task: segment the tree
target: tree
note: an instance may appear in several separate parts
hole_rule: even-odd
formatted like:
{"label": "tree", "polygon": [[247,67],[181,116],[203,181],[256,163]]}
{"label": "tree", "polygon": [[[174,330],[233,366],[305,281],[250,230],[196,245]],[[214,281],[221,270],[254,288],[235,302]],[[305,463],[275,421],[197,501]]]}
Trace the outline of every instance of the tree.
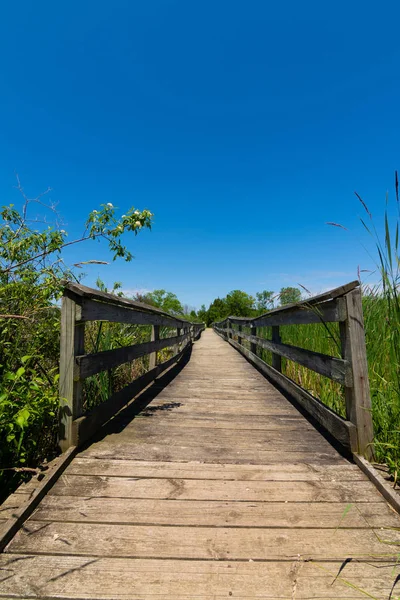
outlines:
{"label": "tree", "polygon": [[301,292],[298,288],[292,287],[285,287],[281,289],[279,294],[280,300],[280,305],[282,306],[288,304],[299,302],[301,299]]}
{"label": "tree", "polygon": [[224,319],[228,314],[228,308],[225,299],[216,298],[210,305],[206,315],[206,320],[207,326],[210,326],[213,322],[217,322]]}
{"label": "tree", "polygon": [[205,305],[203,303],[200,308],[197,314],[198,318],[203,322],[207,323],[208,326],[207,319],[208,312]]}
{"label": "tree", "polygon": [[263,290],[262,292],[257,292],[256,295],[256,309],[261,312],[267,311],[273,307],[273,298],[274,292],[272,291]]}
{"label": "tree", "polygon": [[141,301],[159,308],[166,312],[177,315],[183,315],[183,307],[181,303],[175,294],[167,291],[163,289],[158,289],[151,292],[148,292],[145,296],[141,296]]}
{"label": "tree", "polygon": [[253,316],[254,306],[254,298],[245,292],[238,290],[233,290],[226,296],[225,301],[227,308],[227,316],[236,316],[240,317]]}
{"label": "tree", "polygon": [[[83,260],[71,266],[65,265],[63,250],[69,246],[102,239],[107,242],[113,259],[122,258],[128,261],[132,259],[132,254],[122,242],[123,233],[138,234],[142,228],[151,227],[152,213],[147,210],[139,211],[132,207],[120,218],[116,218],[116,209],[111,203],[103,204],[88,215],[83,235],[69,242],[67,232],[61,228],[60,218],[53,205],[47,204],[43,195],[33,199],[27,198],[18,180],[18,188],[22,196],[22,204],[19,209],[13,204],[0,208],[0,403],[0,497],[21,475],[21,464],[33,467],[44,458],[48,451],[53,451],[57,435],[59,336],[60,328],[60,309],[56,302],[60,297],[65,279],[80,280],[77,269],[88,263],[107,264],[103,261]],[[31,215],[32,209],[42,211],[40,216]]]}

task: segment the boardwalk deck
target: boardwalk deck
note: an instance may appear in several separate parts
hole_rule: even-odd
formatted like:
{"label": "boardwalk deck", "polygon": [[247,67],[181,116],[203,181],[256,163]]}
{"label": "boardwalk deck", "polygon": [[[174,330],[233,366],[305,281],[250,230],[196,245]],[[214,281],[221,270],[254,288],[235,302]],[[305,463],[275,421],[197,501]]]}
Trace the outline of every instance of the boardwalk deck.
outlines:
{"label": "boardwalk deck", "polygon": [[237,352],[208,329],[193,350],[191,359],[166,386],[161,378],[155,397],[154,389],[144,394],[139,415],[130,407],[108,425],[95,442],[79,453],[0,558],[0,598],[171,600],[237,598],[246,599],[365,598],[394,599],[400,595],[400,569],[397,563],[400,519],[356,465],[347,462],[301,414]]}

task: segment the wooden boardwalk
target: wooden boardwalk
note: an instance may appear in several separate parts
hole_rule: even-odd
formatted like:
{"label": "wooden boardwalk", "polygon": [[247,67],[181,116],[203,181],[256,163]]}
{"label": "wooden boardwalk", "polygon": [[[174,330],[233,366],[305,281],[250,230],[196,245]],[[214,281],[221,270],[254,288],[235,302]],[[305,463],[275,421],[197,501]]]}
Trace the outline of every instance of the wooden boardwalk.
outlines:
{"label": "wooden boardwalk", "polygon": [[0,598],[167,600],[264,599],[342,599],[363,598],[396,599],[400,594],[400,570],[396,563],[400,539],[400,519],[357,466],[347,461],[272,385],[239,354],[212,331],[207,329],[193,348],[190,360],[168,384],[170,373],[159,380],[156,396],[152,387],[140,401],[143,410],[135,415],[134,404],[111,422],[91,445],[81,451],[0,557]]}

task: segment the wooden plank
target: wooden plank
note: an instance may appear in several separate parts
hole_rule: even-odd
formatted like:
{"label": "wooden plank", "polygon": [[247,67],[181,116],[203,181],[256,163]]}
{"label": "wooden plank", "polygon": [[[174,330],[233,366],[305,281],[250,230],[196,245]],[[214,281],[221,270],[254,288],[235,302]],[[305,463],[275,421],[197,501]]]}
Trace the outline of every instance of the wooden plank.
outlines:
{"label": "wooden plank", "polygon": [[24,497],[24,502],[12,513],[11,517],[0,526],[0,554],[6,546],[38,505],[41,500],[57,480],[73,458],[76,452],[76,447],[71,447],[61,456],[52,461],[42,481],[35,488],[28,498]]}
{"label": "wooden plank", "polygon": [[29,499],[29,493],[21,490],[22,486],[18,486],[20,487],[6,499],[0,506],[0,519],[3,525],[5,521],[11,519],[15,515],[17,510]]}
{"label": "wooden plank", "polygon": [[64,474],[51,489],[51,495],[63,495],[83,497],[133,498],[144,499],[166,499],[224,501],[279,502],[284,497],[287,502],[364,502],[373,501],[378,502],[383,499],[374,486],[369,480],[349,481],[298,481],[289,487],[286,481],[240,481],[169,478],[137,478],[78,475]]}
{"label": "wooden plank", "polygon": [[296,305],[289,307],[280,307],[253,319],[243,319],[232,317],[230,318],[232,323],[245,325],[250,324],[257,327],[266,327],[288,325],[313,324],[344,321],[345,317],[341,298],[326,301],[311,308],[305,304]]}
{"label": "wooden plank", "polygon": [[127,404],[132,400],[158,377],[162,373],[179,361],[187,349],[187,345],[181,352],[166,361],[161,363],[114,394],[107,400],[79,419],[74,420],[74,439],[77,446],[81,446],[86,441],[92,437],[97,430]]}
{"label": "wooden plank", "polygon": [[[177,319],[172,315],[154,306],[139,302],[134,300],[108,293],[73,282],[66,282],[63,291],[71,297],[83,298],[97,301],[101,304],[118,306],[123,308],[136,310],[146,312],[150,314],[160,315]],[[189,322],[183,319],[178,319],[182,323]],[[106,308],[104,306],[99,308],[99,310]]]}
{"label": "wooden plank", "polygon": [[385,558],[396,564],[398,560],[398,544],[400,540],[400,532],[393,530],[339,529],[329,536],[325,529],[282,529],[258,528],[147,526],[29,521],[8,546],[8,552],[17,552],[60,555],[76,554],[80,556],[156,558],[223,560],[278,560],[299,557],[311,560],[344,560],[350,556],[355,560],[373,561]]}
{"label": "wooden plank", "polygon": [[372,409],[368,373],[361,294],[360,288],[348,294],[345,298],[347,313],[347,319],[340,327],[342,346],[342,354],[351,366],[353,377],[353,386],[345,385],[347,419],[357,427],[357,436],[358,448],[353,448],[368,459],[372,459],[374,455],[373,441],[374,437],[372,418]]}
{"label": "wooden plank", "polygon": [[358,454],[354,453],[353,456],[356,463],[372,482],[387,501],[399,514],[400,512],[400,494],[394,489],[366,459]]}
{"label": "wooden plank", "polygon": [[[281,355],[276,353],[277,352],[273,352],[272,355],[272,367],[279,372],[282,372],[282,364]],[[281,339],[279,326],[272,326],[272,342],[275,344],[282,345],[281,343]]]}
{"label": "wooden plank", "polygon": [[121,306],[84,298],[82,300],[82,306],[81,321],[95,321],[99,320],[129,324],[142,325],[155,325],[174,328],[178,325],[182,325],[185,321],[157,310],[151,312],[128,306]]}
{"label": "wooden plank", "polygon": [[269,600],[287,599],[304,600],[315,598],[322,600],[351,600],[362,598],[389,598],[393,587],[400,573],[400,567],[389,560],[369,562],[348,561],[344,565],[339,562],[326,562],[319,564],[304,561],[302,556],[276,562],[197,560],[156,560],[87,556],[38,556],[26,554],[8,554],[0,556],[0,570],[4,573],[0,590],[3,598],[10,593],[10,597],[37,598],[39,589],[41,598],[57,598],[109,600],[139,599],[144,600],[204,600],[230,598]]}
{"label": "wooden plank", "polygon": [[236,449],[233,443],[228,447],[216,444],[212,445],[197,444],[197,446],[175,445],[162,443],[152,444],[138,444],[120,443],[117,448],[105,440],[100,444],[92,444],[89,448],[82,451],[83,456],[95,458],[113,459],[113,458],[138,460],[183,461],[197,461],[221,464],[247,464],[262,465],[286,462],[312,464],[336,464],[338,459],[338,453],[332,448],[325,451],[318,451],[310,448],[305,452],[296,449],[284,450],[264,449],[266,450]]}
{"label": "wooden plank", "polygon": [[164,348],[174,346],[189,339],[188,334],[165,338],[155,341],[150,341],[123,347],[80,356],[76,356],[76,377],[83,379],[105,370],[116,367],[123,363],[129,362],[135,359],[153,352],[159,351]]}
{"label": "wooden plank", "polygon": [[[288,304],[282,307],[278,307],[269,311],[263,315],[253,318],[229,316],[228,318],[235,323],[241,322],[244,325],[261,326],[265,319],[269,320],[268,325],[274,325],[295,324],[295,322],[290,322],[290,318],[296,312],[302,310],[307,311],[312,306],[318,305],[318,309],[311,311],[316,315],[320,310],[323,315],[324,305],[331,306],[328,302],[341,297],[355,289],[361,284],[356,280],[351,282],[307,299],[301,302]],[[338,320],[344,320],[345,316],[342,308],[339,304],[337,311]],[[272,320],[277,315],[282,316],[288,314],[288,320],[278,320],[274,322]],[[214,324],[218,326],[227,321],[225,320]],[[298,321],[306,325],[307,321]],[[318,320],[313,322],[322,322],[320,317]],[[328,318],[329,313],[327,312],[326,317]]]}
{"label": "wooden plank", "polygon": [[[211,398],[207,398],[202,402],[201,397],[183,392],[171,395],[167,395],[163,393],[153,401],[149,407],[144,410],[145,414],[151,414],[151,411],[161,411],[181,413],[214,416],[222,416],[229,412],[232,402],[234,399],[231,395],[224,399],[216,397]],[[261,411],[264,417],[284,415],[291,416],[296,416],[300,414],[297,409],[289,402],[285,405],[271,398],[266,398],[256,399],[252,396],[248,397],[244,395],[242,399],[243,404],[239,405],[235,409],[235,413],[238,417],[243,415],[256,418]]]}
{"label": "wooden plank", "polygon": [[212,414],[199,416],[182,413],[177,408],[174,412],[173,408],[172,411],[144,411],[136,417],[136,420],[146,423],[150,417],[159,426],[166,428],[172,425],[179,428],[197,428],[212,427],[216,434],[219,429],[232,431],[239,430],[243,432],[248,431],[250,436],[252,431],[273,431],[277,430],[292,431],[312,431],[314,427],[299,415],[291,416],[279,416],[273,415],[250,418],[241,415],[236,417],[236,415],[216,416]]}
{"label": "wooden plank", "polygon": [[42,501],[32,517],[33,521],[100,523],[173,525],[219,527],[224,526],[229,527],[314,528],[335,529],[340,528],[399,527],[399,517],[383,502],[353,502],[350,508],[347,502],[296,503],[283,502],[262,502],[202,501],[124,498],[113,498],[111,511],[109,498],[47,495]]}
{"label": "wooden plank", "polygon": [[[199,444],[210,447],[230,447],[239,451],[251,451],[255,453],[272,448],[276,451],[285,451],[288,446],[288,431],[281,432],[276,430],[265,432],[256,429],[249,435],[248,431],[241,432],[237,431],[233,434],[228,430],[219,429],[215,431],[207,428],[182,431],[180,428],[161,428],[157,429],[149,423],[149,427],[145,429],[143,425],[139,426],[128,426],[119,433],[119,443],[128,445],[137,446],[143,443],[156,445],[160,444],[167,445],[178,445],[186,447],[195,447]],[[313,448],[320,450],[330,451],[331,445],[315,431],[307,431],[301,432],[290,431],[291,444],[290,449],[306,452]]]}
{"label": "wooden plank", "polygon": [[257,465],[207,464],[195,462],[173,462],[121,460],[107,460],[84,458],[78,454],[69,466],[66,474],[129,477],[174,478],[243,481],[255,480],[264,481],[348,481],[365,480],[365,476],[357,466],[346,462],[332,465],[308,464],[297,463],[293,464],[281,463],[269,465]]}
{"label": "wooden plank", "polygon": [[[158,341],[160,338],[160,326],[154,325],[152,326],[151,335],[151,341]],[[152,370],[157,364],[157,352],[155,351],[150,354],[149,359],[149,370]]]}
{"label": "wooden plank", "polygon": [[352,386],[352,373],[350,365],[348,361],[298,347],[242,333],[242,337],[257,346],[257,345],[269,350],[276,354],[283,356],[304,366],[307,368],[347,386]]}
{"label": "wooden plank", "polygon": [[73,420],[82,415],[82,383],[75,375],[75,356],[80,353],[84,353],[84,324],[76,324],[80,313],[80,306],[73,300],[65,296],[62,298],[61,321],[60,350],[60,367],[59,390],[60,403],[59,416],[59,442],[60,446],[63,451],[74,445]]}
{"label": "wooden plank", "polygon": [[355,441],[356,437],[355,428],[353,424],[343,419],[291,380],[274,369],[249,351],[231,340],[230,343],[235,347],[263,372],[277,384],[287,392],[315,419],[345,447],[350,449],[354,449]]}

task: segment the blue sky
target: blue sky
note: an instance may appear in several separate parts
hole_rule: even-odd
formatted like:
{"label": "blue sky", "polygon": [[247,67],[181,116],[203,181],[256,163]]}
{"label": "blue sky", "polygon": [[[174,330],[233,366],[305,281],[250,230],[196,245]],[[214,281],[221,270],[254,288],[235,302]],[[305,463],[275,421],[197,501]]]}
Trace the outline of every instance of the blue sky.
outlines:
{"label": "blue sky", "polygon": [[[236,288],[251,292],[301,283],[316,293],[357,277],[357,265],[367,269],[373,265],[363,245],[373,248],[357,219],[364,212],[353,192],[359,191],[379,224],[384,210],[386,190],[393,196],[394,170],[400,167],[399,138],[400,47],[398,40],[399,2],[344,1],[204,1],[200,3],[164,0],[38,2],[22,0],[2,4],[0,23],[1,91],[0,204],[20,201],[14,187],[16,171],[28,195],[34,196],[50,186],[71,238],[81,232],[87,212],[109,201],[125,212],[130,206],[149,209],[155,214],[153,231],[126,241],[136,258],[133,262],[87,267],[85,283],[92,286],[98,275],[109,285],[119,279],[126,290],[163,288],[175,292],[183,302],[197,307]],[[68,253],[69,260],[107,259],[106,247],[90,243]],[[350,232],[325,225],[328,220],[348,225]]]}

